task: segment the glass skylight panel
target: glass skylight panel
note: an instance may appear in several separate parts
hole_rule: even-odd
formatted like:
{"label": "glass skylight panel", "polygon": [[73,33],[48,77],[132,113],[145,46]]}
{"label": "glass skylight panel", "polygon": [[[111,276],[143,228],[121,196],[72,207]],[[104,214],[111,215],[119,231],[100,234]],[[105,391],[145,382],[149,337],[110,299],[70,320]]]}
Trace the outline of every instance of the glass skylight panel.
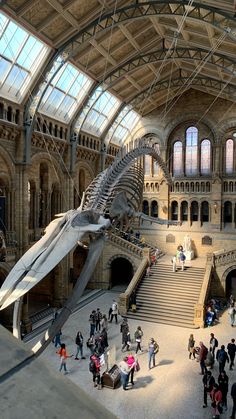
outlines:
{"label": "glass skylight panel", "polygon": [[0,94],[18,103],[22,101],[24,95],[29,88],[29,86],[37,74],[46,56],[49,52],[49,48],[40,41],[18,25],[2,13],[0,13],[0,72],[1,76],[0,83]]}
{"label": "glass skylight panel", "polygon": [[98,91],[101,92],[101,87],[99,87],[91,99],[92,100],[94,99],[95,102],[92,108],[87,115],[82,125],[82,129],[96,135],[100,136],[108,124],[114,114],[120,105],[120,101],[114,96],[107,91],[98,96]]}
{"label": "glass skylight panel", "polygon": [[140,117],[136,112],[132,110],[128,107],[125,107],[122,111],[109,131],[108,135],[107,136],[107,140],[108,140],[114,143],[124,143],[132,131],[135,126],[138,122],[140,118]]}
{"label": "glass skylight panel", "polygon": [[59,71],[47,89],[41,103],[39,110],[43,113],[48,115],[63,122],[68,123],[73,115],[78,106],[82,101],[88,92],[92,83],[90,79],[70,63],[66,63]]}

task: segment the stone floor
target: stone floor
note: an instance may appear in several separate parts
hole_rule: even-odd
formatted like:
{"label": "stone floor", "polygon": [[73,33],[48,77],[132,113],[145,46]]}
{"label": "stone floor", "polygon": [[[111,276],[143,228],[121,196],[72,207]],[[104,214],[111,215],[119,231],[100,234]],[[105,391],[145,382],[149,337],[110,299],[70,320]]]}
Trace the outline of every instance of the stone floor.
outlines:
{"label": "stone floor", "polygon": [[[121,419],[139,419],[143,418],[170,419],[178,418],[185,419],[203,419],[212,417],[211,406],[203,410],[203,391],[202,378],[199,374],[200,370],[199,363],[188,359],[187,344],[190,333],[193,332],[197,345],[201,339],[208,346],[210,333],[214,332],[219,341],[219,345],[228,343],[232,337],[235,337],[235,330],[229,325],[227,311],[221,315],[219,324],[210,328],[193,330],[145,322],[139,322],[144,332],[143,345],[144,352],[139,357],[141,368],[135,375],[135,386],[125,393],[121,387],[114,390],[105,388],[100,392],[92,386],[91,374],[88,370],[89,352],[84,345],[86,360],[77,361],[72,358],[67,361],[70,373],[65,377],[81,387]],[[99,307],[102,311],[107,313],[113,298],[118,298],[118,293],[108,291],[97,299],[72,315],[63,329],[62,341],[66,343],[70,354],[75,354],[76,348],[74,342],[77,331],[81,330],[86,341],[89,331],[89,325],[88,320],[91,310]],[[160,351],[157,358],[157,366],[149,371],[147,363],[147,345],[150,337],[154,337],[160,345]],[[118,363],[122,359],[120,325],[111,324],[109,328],[109,341],[110,347],[117,346],[116,357]],[[50,368],[56,370],[59,366],[59,360],[52,343],[42,356],[49,362]],[[229,378],[230,387],[236,380],[236,371],[228,371],[228,364],[226,368]],[[228,398],[229,411],[220,416],[226,418],[230,417],[232,404],[230,394]],[[132,336],[137,325],[133,319],[129,321]],[[214,365],[213,376],[218,379],[218,365]]]}

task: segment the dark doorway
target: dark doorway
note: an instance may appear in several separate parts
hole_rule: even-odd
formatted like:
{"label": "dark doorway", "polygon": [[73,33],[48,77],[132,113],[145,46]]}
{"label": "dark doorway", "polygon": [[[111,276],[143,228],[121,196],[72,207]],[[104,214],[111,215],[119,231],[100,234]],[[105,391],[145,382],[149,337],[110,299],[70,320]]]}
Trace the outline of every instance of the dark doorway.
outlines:
{"label": "dark doorway", "polygon": [[236,271],[235,269],[230,272],[229,273],[226,278],[226,294],[227,300],[231,294],[236,298]]}
{"label": "dark doorway", "polygon": [[133,276],[133,269],[132,264],[126,259],[121,257],[114,259],[111,265],[111,287],[118,286],[116,285],[128,286]]}

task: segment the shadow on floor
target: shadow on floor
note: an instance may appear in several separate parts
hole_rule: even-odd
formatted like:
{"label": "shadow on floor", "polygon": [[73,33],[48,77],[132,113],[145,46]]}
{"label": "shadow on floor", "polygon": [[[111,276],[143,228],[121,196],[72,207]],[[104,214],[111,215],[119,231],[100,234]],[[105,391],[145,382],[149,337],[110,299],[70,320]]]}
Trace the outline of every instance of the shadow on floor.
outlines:
{"label": "shadow on floor", "polygon": [[158,363],[157,367],[165,365],[171,364],[175,361],[171,360],[164,360],[166,359],[162,360]]}

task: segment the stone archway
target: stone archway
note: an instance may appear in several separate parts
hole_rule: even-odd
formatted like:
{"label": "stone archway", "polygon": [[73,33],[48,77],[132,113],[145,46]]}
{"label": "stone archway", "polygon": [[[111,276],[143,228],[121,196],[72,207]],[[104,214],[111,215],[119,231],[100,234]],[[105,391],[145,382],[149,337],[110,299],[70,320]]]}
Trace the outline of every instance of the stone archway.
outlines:
{"label": "stone archway", "polygon": [[[10,330],[12,330],[13,312],[13,305],[10,305],[10,306],[0,312],[0,323],[5,327]],[[0,287],[1,287],[7,276],[9,272],[8,265],[7,267],[5,263],[0,263]]]}
{"label": "stone archway", "polygon": [[233,265],[230,267],[223,273],[221,281],[225,291],[225,294],[226,298],[230,298],[229,297],[232,293],[236,299],[236,265]]}
{"label": "stone archway", "polygon": [[131,280],[133,276],[134,272],[134,268],[132,263],[128,258],[123,255],[118,255],[111,261],[110,266],[110,287],[112,288],[116,286],[122,286],[127,287]]}

